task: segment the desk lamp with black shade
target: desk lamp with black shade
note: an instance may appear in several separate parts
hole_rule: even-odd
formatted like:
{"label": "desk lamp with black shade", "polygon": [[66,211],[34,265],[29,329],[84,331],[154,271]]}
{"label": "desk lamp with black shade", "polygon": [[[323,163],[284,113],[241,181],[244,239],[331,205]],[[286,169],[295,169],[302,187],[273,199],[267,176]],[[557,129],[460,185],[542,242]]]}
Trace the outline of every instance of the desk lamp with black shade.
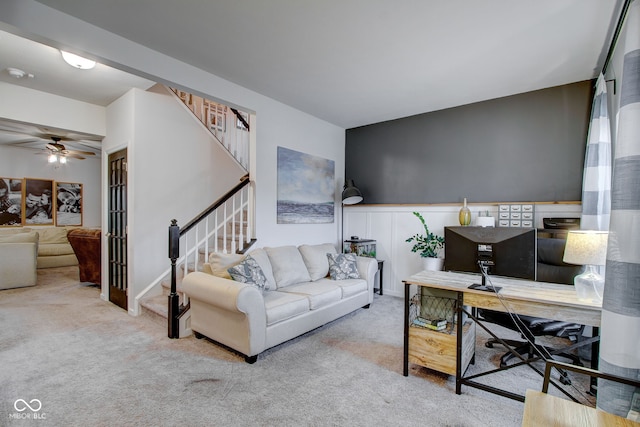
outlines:
{"label": "desk lamp with black shade", "polygon": [[570,264],[585,265],[585,271],[574,278],[574,283],[577,295],[579,300],[587,301],[602,302],[604,287],[604,279],[598,272],[595,265],[606,265],[608,232],[604,231],[582,230],[570,230],[567,235],[567,240],[563,257],[563,261]]}

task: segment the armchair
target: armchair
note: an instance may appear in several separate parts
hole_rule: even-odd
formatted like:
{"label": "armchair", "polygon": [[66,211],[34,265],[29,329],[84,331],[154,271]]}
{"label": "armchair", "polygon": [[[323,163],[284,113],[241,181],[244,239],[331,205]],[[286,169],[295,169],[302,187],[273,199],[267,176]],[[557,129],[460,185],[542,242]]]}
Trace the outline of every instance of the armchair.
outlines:
{"label": "armchair", "polygon": [[67,237],[78,260],[79,272],[79,277],[81,282],[87,282],[101,285],[101,229],[95,229],[77,228],[69,231]]}

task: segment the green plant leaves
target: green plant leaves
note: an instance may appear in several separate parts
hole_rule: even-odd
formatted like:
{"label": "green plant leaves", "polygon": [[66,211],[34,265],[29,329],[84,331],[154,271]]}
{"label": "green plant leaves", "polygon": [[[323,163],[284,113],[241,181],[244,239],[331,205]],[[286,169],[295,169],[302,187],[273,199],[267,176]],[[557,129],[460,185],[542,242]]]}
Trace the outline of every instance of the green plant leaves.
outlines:
{"label": "green plant leaves", "polygon": [[405,241],[408,242],[415,242],[411,250],[413,253],[419,253],[421,257],[438,257],[438,251],[444,248],[444,237],[435,234],[430,232],[423,216],[418,212],[412,212],[419,219],[423,226],[426,234],[416,234]]}

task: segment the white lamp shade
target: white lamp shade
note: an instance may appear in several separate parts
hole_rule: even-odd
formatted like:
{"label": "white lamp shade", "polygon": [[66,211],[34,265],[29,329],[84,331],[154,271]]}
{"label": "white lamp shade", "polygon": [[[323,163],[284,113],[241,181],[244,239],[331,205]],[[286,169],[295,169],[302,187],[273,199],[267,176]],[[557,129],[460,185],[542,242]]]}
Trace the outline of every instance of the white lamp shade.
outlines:
{"label": "white lamp shade", "polygon": [[578,230],[572,230],[568,232],[563,261],[567,263],[581,265],[605,265],[606,263],[608,232],[604,231]]}

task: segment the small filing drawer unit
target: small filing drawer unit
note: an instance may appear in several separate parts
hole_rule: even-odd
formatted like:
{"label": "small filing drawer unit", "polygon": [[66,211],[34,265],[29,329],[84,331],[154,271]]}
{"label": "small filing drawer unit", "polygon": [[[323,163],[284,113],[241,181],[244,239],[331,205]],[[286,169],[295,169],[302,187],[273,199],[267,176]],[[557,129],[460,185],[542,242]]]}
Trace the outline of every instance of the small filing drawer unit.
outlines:
{"label": "small filing drawer unit", "polygon": [[534,212],[534,204],[499,204],[498,221],[498,227],[534,227],[535,223]]}

